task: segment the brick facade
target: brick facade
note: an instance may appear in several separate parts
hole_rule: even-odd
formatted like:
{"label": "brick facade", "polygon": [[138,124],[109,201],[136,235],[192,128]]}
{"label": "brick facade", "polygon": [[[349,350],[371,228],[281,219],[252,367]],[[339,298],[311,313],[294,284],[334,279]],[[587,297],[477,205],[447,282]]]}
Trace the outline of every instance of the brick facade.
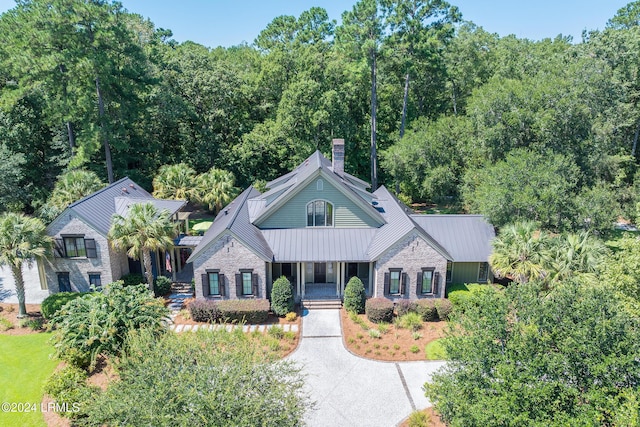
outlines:
{"label": "brick facade", "polygon": [[266,298],[266,285],[267,281],[266,270],[266,262],[249,249],[229,233],[225,233],[219,237],[216,241],[212,242],[206,250],[199,254],[196,260],[193,261],[196,298],[203,298],[202,281],[202,274],[206,274],[207,270],[217,270],[220,274],[224,274],[226,281],[226,296],[214,298],[237,299],[235,277],[242,270],[250,270],[257,275],[258,283],[258,298]]}
{"label": "brick facade", "polygon": [[[414,232],[391,247],[378,259],[375,265],[374,275],[375,279],[374,286],[374,297],[386,297],[395,300],[401,299],[432,298],[444,298],[447,259],[440,254],[423,239],[419,234]],[[391,269],[400,269],[408,275],[408,282],[407,291],[404,296],[390,296],[384,294],[384,274],[388,273]],[[439,273],[439,278],[437,284],[434,278],[434,294],[426,296],[417,294],[417,273],[422,272],[422,268],[434,268],[434,271]]]}

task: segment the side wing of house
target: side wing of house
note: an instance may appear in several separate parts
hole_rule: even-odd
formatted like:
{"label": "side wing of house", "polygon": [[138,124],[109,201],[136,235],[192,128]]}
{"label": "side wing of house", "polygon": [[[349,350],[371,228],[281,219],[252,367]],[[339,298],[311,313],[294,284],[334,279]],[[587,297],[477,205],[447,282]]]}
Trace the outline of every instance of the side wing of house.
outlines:
{"label": "side wing of house", "polygon": [[68,209],[48,226],[48,233],[54,240],[54,252],[53,257],[43,261],[47,285],[51,292],[74,291],[84,292],[90,290],[91,285],[100,286],[119,279],[123,275],[129,272],[127,254],[115,251],[111,248],[105,235],[99,232],[80,217],[72,210]]}
{"label": "side wing of house", "polygon": [[[31,264],[25,263],[22,268],[23,278],[25,282],[25,301],[29,304],[40,304],[50,293],[45,279],[44,266],[42,261],[33,260]],[[6,265],[0,268],[0,302],[7,303],[18,303],[17,296],[15,290],[15,281],[12,272]]]}

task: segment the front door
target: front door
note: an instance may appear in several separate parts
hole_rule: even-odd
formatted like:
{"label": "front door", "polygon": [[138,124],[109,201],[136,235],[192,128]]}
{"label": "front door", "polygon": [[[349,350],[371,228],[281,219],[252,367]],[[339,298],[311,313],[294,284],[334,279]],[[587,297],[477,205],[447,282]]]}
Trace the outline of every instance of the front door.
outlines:
{"label": "front door", "polygon": [[57,273],[58,283],[58,288],[59,292],[71,292],[71,288],[69,274],[68,272],[60,272],[62,273]]}
{"label": "front door", "polygon": [[326,283],[326,263],[314,263],[314,282],[317,283]]}

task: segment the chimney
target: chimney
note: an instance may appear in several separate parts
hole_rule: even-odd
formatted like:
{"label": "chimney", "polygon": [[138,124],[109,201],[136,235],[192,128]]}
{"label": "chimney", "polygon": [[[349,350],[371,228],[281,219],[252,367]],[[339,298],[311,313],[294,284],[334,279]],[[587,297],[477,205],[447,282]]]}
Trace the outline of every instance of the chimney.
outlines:
{"label": "chimney", "polygon": [[341,176],[344,174],[344,166],[345,144],[344,139],[333,139],[332,144],[332,165],[334,173],[335,173]]}

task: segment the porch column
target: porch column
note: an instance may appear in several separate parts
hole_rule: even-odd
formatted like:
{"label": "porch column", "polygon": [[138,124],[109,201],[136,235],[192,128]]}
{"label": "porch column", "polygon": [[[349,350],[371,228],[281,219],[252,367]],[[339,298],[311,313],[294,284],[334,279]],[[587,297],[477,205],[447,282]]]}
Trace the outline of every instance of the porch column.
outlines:
{"label": "porch column", "polygon": [[305,293],[305,286],[306,288],[305,281],[306,263],[301,263],[302,268],[301,269],[301,283],[302,281],[301,290],[301,298],[304,299]]}
{"label": "porch column", "polygon": [[368,283],[369,295],[373,297],[375,297],[375,295],[373,295],[372,285],[374,281],[374,276],[373,278],[374,273],[373,262],[372,262],[370,263],[369,264],[369,279]]}
{"label": "porch column", "polygon": [[172,281],[175,282],[177,281],[176,262],[176,257],[175,255],[176,251],[174,247],[171,251],[170,256],[171,260],[172,276]]}
{"label": "porch column", "polygon": [[177,266],[178,268],[178,272],[179,274],[182,270],[182,262],[181,258],[179,258],[181,254],[180,249],[176,249],[176,260],[177,258],[178,259]]}
{"label": "porch column", "polygon": [[339,264],[341,264],[340,275],[341,291],[341,295],[344,295],[345,287],[345,283],[346,279],[345,277],[346,267],[346,263],[343,262]]}
{"label": "porch column", "polygon": [[341,264],[340,262],[336,262],[335,274],[336,276],[336,296],[339,297],[340,295],[341,288],[340,273]]}
{"label": "porch column", "polygon": [[297,274],[296,275],[297,295],[300,296],[301,294],[301,263],[296,263]]}

